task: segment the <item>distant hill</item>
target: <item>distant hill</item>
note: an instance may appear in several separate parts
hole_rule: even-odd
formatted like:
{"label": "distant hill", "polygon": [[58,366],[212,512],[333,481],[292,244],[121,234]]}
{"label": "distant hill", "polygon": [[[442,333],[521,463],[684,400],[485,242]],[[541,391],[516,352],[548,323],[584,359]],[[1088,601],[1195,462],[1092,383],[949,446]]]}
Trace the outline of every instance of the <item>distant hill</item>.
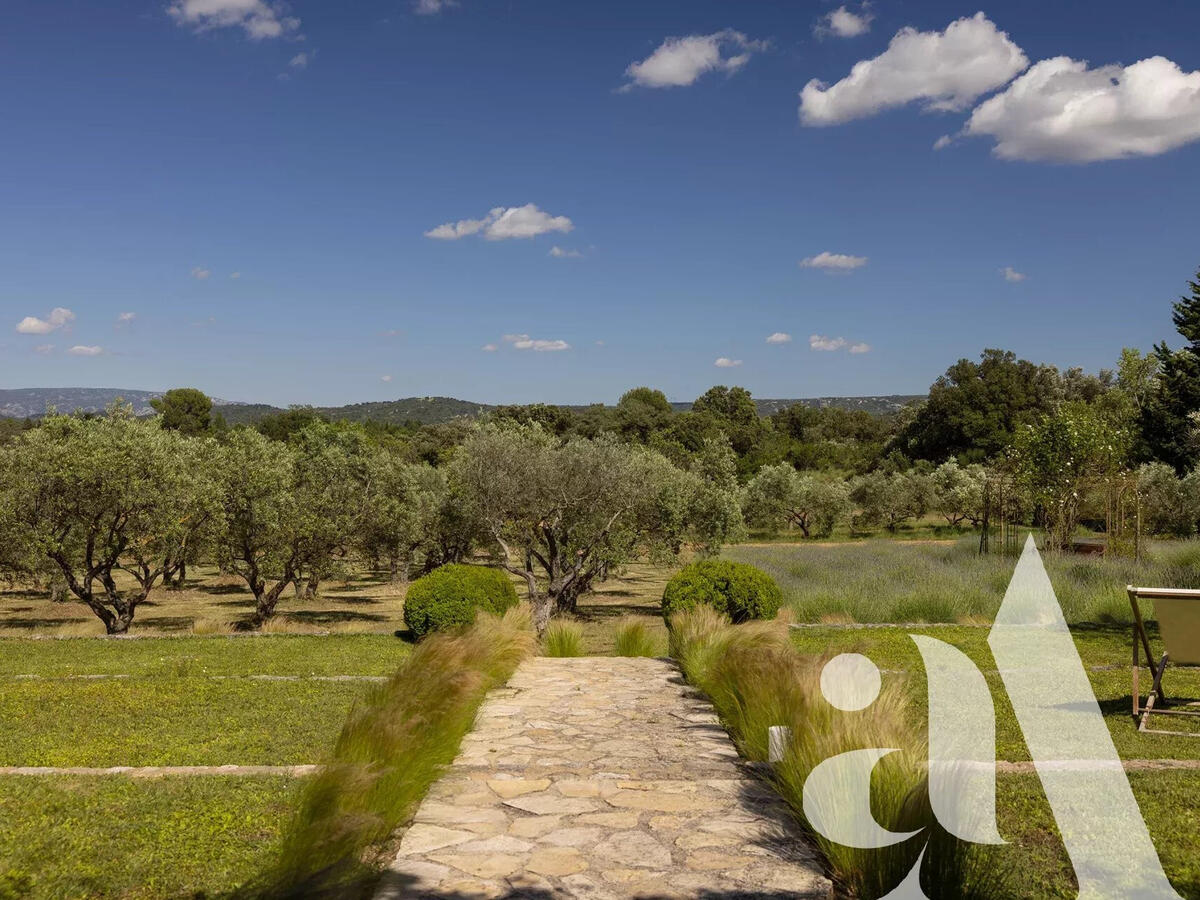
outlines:
{"label": "distant hill", "polygon": [[[108,388],[70,388],[46,388],[0,389],[0,417],[23,418],[36,418],[44,415],[51,407],[62,413],[87,412],[102,412],[116,400],[133,405],[135,414],[141,416],[154,413],[149,401],[161,396],[164,392]],[[213,397],[214,405],[230,408],[242,405]]]}
{"label": "distant hill", "polygon": [[[161,396],[161,392],[103,388],[29,388],[25,389],[0,389],[0,416],[16,418],[39,417],[52,407],[61,412],[101,412],[118,398],[133,405],[138,416],[153,413],[150,400]],[[334,420],[373,421],[396,424],[411,422],[434,424],[475,417],[487,412],[496,406],[443,397],[415,397],[395,400],[363,403],[334,407],[314,407],[315,411]],[[766,416],[796,404],[817,408],[835,407],[877,414],[893,413],[915,400],[923,399],[923,395],[882,395],[862,397],[834,397],[755,400],[760,414]],[[214,403],[229,424],[253,423],[267,415],[286,411],[267,404],[237,403],[214,398]],[[692,403],[673,403],[677,411],[690,410]]]}
{"label": "distant hill", "polygon": [[[446,397],[414,397],[390,401],[369,402],[335,407],[313,407],[314,411],[331,419],[360,422],[371,421],[393,424],[412,422],[423,424],[436,424],[477,416],[495,407]],[[281,408],[260,404],[221,405],[220,411],[228,424],[254,423],[267,415],[285,412]]]}
{"label": "distant hill", "polygon": [[132,405],[139,416],[153,413],[149,401],[160,396],[162,392],[101,388],[29,388],[25,389],[0,389],[0,416],[19,418],[35,418],[44,415],[51,407],[62,413],[102,411],[119,398]]}

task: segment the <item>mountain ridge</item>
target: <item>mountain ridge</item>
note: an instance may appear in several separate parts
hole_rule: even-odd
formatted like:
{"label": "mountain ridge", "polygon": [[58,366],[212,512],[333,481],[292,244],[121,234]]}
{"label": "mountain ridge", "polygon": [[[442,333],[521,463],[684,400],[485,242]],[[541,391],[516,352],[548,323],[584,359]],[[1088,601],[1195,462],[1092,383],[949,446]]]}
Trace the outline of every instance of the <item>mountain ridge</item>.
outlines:
{"label": "mountain ridge", "polygon": [[[23,388],[19,389],[0,389],[0,418],[39,418],[52,407],[61,412],[100,412],[119,399],[132,404],[136,415],[152,415],[151,401],[165,392],[110,388]],[[434,424],[476,417],[496,408],[497,404],[484,404],[447,397],[410,397],[387,401],[376,401],[325,407],[313,407],[314,411],[333,419],[353,421],[375,421],[394,424],[414,423]],[[879,414],[892,413],[925,395],[890,395],[838,396],[786,399],[755,399],[759,414],[765,416],[796,404],[817,408],[833,407]],[[214,399],[214,405],[230,424],[252,423],[267,415],[285,412],[285,408],[264,404]],[[689,402],[673,402],[672,407],[677,411],[687,411],[693,405]],[[577,410],[586,408],[587,404],[554,404]]]}

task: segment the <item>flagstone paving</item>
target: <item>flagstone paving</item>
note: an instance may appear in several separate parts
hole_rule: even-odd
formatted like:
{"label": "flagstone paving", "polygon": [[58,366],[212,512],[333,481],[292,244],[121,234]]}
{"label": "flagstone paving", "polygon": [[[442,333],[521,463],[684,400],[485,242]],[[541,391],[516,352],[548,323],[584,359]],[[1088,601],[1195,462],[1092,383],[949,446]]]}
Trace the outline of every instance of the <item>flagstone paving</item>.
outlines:
{"label": "flagstone paving", "polygon": [[382,883],[376,900],[413,897],[684,898],[830,897],[831,886],[778,796],[741,761],[707,700],[685,684],[673,663],[655,658],[534,658],[524,662],[506,687],[490,694],[456,761],[423,801]]}

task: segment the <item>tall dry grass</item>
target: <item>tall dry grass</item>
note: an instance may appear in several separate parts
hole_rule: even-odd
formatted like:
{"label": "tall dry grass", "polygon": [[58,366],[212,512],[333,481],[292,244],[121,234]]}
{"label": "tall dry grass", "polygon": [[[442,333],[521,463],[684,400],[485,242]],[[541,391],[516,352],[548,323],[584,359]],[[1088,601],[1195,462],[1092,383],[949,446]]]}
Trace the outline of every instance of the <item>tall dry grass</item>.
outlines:
{"label": "tall dry grass", "polygon": [[[671,655],[678,660],[686,678],[709,696],[743,756],[756,761],[767,760],[769,727],[783,725],[792,729],[784,759],[772,768],[772,782],[821,850],[839,887],[851,896],[877,899],[896,887],[915,863],[925,841],[929,842],[922,871],[927,895],[932,898],[992,898],[1006,895],[1006,879],[997,871],[995,855],[952,838],[940,829],[928,804],[925,768],[926,742],[901,688],[890,684],[867,709],[850,714],[836,709],[823,698],[818,681],[825,659],[800,655],[788,640],[786,619],[734,626],[710,608],[704,607],[671,618]],[[804,815],[803,784],[815,765],[841,752],[868,748],[896,748],[876,765],[872,781],[872,805],[877,822],[894,831],[923,830],[921,835],[892,848],[858,849],[833,843],[812,829]]]}
{"label": "tall dry grass", "polygon": [[625,657],[655,657],[657,650],[658,644],[645,621],[634,617],[626,617],[617,624],[614,633],[614,655]]}
{"label": "tall dry grass", "polygon": [[542,637],[542,651],[544,656],[562,658],[586,656],[584,645],[584,636],[582,627],[576,623],[561,619],[554,619],[548,625]]}
{"label": "tall dry grass", "polygon": [[527,610],[522,605],[498,617],[481,612],[473,625],[457,633],[436,634],[418,644],[394,675],[355,706],[343,728],[329,761],[307,786],[298,811],[285,836],[279,863],[263,886],[251,892],[261,897],[352,897],[373,880],[372,848],[386,840],[413,812],[430,785],[455,756],[461,740],[471,727],[486,691],[507,681],[521,660],[531,653],[534,643]]}

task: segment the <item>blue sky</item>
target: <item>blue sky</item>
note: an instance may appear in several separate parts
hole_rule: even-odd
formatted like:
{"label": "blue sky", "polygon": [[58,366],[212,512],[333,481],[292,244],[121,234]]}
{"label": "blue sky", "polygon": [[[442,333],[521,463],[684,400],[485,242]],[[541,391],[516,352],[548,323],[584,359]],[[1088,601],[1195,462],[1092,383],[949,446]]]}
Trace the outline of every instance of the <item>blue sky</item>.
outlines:
{"label": "blue sky", "polygon": [[1035,360],[1094,370],[1112,364],[1121,348],[1173,338],[1169,307],[1200,263],[1196,205],[1200,168],[1200,4],[999,2],[982,7],[947,2],[611,2],[368,0],[352,3],[250,0],[9,0],[0,34],[3,134],[0,138],[0,386],[198,387],[225,399],[330,404],[438,393],[486,402],[611,402],[627,387],[648,383],[686,401],[715,383],[741,383],[763,397],[920,392],[955,359],[998,345]]}

